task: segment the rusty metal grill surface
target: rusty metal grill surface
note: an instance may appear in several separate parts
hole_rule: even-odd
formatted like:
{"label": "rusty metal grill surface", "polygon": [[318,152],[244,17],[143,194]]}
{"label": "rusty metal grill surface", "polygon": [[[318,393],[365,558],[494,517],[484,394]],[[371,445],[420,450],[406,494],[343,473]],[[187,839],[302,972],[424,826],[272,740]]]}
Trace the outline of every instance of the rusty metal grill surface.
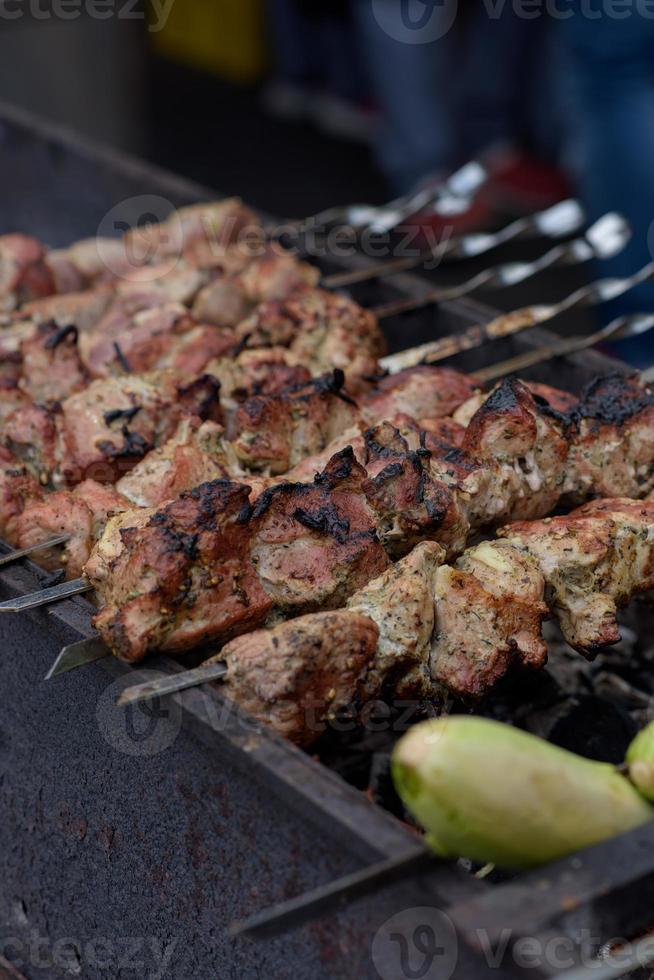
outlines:
{"label": "rusty metal grill surface", "polygon": [[[398,911],[427,905],[450,909],[460,937],[456,979],[516,976],[509,966],[491,970],[479,952],[479,928],[495,939],[508,927],[523,935],[573,934],[587,927],[605,939],[651,926],[654,889],[654,831],[650,826],[545,871],[489,886],[455,865],[439,865],[335,915],[262,945],[228,939],[224,931],[230,921],[377,860],[415,850],[415,834],[313,758],[256,725],[214,691],[190,691],[178,696],[155,723],[159,741],[131,742],[127,753],[111,705],[121,678],[135,678],[132,668],[109,660],[45,684],[42,677],[62,644],[91,634],[90,605],[80,597],[32,614],[2,619],[0,659],[2,710],[0,718],[0,939],[25,977],[134,977],[136,960],[140,977],[155,976],[157,944],[173,944],[167,976],[178,978],[378,978],[370,944],[379,926]],[[145,193],[162,195],[174,207],[215,196],[211,191],[50,129],[7,107],[0,107],[0,232],[20,229],[58,246],[95,232],[104,214],[120,200]],[[400,349],[473,322],[488,311],[463,301],[388,324],[392,349]],[[530,375],[576,392],[608,363],[599,354],[587,353],[531,371]],[[38,588],[43,573],[26,562],[0,573],[0,592],[4,598]],[[372,303],[423,290],[421,280],[404,276],[354,294],[361,302]],[[528,336],[493,344],[493,361],[544,342],[551,335],[535,329]],[[458,359],[457,366],[473,370],[489,353],[473,352]],[[175,662],[161,658],[149,661],[146,668],[170,672],[182,669]],[[92,947],[95,939],[108,942],[108,966]],[[73,940],[78,950],[66,961],[65,939]],[[529,972],[534,977],[551,975],[545,968]]]}

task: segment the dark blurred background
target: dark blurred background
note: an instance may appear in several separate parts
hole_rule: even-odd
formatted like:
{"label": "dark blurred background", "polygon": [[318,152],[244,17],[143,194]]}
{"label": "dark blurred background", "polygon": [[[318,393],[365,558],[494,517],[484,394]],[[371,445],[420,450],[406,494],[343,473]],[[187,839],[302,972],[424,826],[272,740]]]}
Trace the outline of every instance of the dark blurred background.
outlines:
{"label": "dark blurred background", "polygon": [[[592,271],[622,276],[650,260],[650,223],[654,217],[654,13],[637,0],[560,0],[540,6],[532,0],[487,0],[481,3],[451,0],[151,0],[145,8],[129,0],[5,0],[0,13],[0,96],[89,136],[162,165],[282,217],[303,216],[337,203],[382,200],[440,182],[467,159],[478,158],[488,167],[489,178],[468,210],[455,219],[455,231],[493,228],[573,194],[581,196],[591,221],[609,210],[621,210],[635,226],[632,244],[618,257]],[[580,281],[578,273],[565,272],[531,287],[527,298],[547,300]],[[616,306],[619,311],[654,308],[654,291],[647,285]],[[538,245],[493,254],[493,259],[538,254]],[[495,300],[508,306],[527,297],[521,292]]]}

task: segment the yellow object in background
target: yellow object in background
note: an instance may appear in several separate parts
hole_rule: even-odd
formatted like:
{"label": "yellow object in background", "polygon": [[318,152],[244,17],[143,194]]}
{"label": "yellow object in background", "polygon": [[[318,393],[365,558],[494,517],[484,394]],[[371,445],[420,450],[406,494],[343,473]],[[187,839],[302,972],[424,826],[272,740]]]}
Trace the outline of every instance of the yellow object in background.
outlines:
{"label": "yellow object in background", "polygon": [[[163,27],[150,33],[154,49],[160,54],[193,67],[217,73],[231,81],[247,83],[258,80],[266,69],[268,49],[265,36],[263,0],[172,0],[169,16]],[[154,13],[150,9],[150,22],[153,23]]]}

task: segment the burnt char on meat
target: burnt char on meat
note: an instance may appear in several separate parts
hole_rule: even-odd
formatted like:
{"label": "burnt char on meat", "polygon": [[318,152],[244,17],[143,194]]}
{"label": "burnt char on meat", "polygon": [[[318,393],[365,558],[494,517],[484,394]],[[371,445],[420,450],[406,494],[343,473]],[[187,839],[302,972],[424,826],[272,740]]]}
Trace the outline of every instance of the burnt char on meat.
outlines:
{"label": "burnt char on meat", "polygon": [[96,380],[83,391],[68,398],[62,405],[58,421],[62,450],[61,472],[65,482],[74,483],[90,477],[103,482],[114,481],[129,470],[152,449],[164,443],[174,432],[182,417],[191,416],[220,421],[219,383],[209,375],[204,375],[187,385],[180,385],[174,374],[162,372],[145,375]]}
{"label": "burnt char on meat", "polygon": [[335,371],[298,388],[275,395],[257,396],[248,399],[238,408],[233,423],[236,434],[233,443],[235,452],[242,465],[253,470],[265,470],[273,474],[284,473],[303,459],[320,452],[338,435],[355,423],[359,415],[356,405],[343,391],[344,376],[342,372]]}
{"label": "burnt char on meat", "polygon": [[95,624],[112,648],[125,659],[139,659],[152,649],[185,650],[204,640],[224,640],[262,624],[271,611],[286,614],[343,604],[349,594],[388,565],[388,557],[378,540],[362,487],[366,475],[352,460],[335,460],[322,482],[311,485],[281,485],[261,495],[252,511],[248,501],[249,487],[217,480],[186,493],[151,517],[146,526],[133,533],[123,530],[123,550],[113,565],[110,580],[95,584],[104,606]]}
{"label": "burnt char on meat", "polygon": [[78,330],[72,323],[60,327],[53,320],[39,325],[34,334],[22,342],[21,351],[23,368],[18,387],[35,403],[53,409],[68,396],[82,390],[89,383],[89,377],[80,357],[78,346]]}

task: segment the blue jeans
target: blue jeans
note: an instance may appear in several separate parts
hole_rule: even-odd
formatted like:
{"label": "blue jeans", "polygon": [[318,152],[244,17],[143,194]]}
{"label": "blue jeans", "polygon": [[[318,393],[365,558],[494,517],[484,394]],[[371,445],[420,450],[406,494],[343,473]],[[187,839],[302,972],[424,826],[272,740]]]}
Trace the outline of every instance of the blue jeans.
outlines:
{"label": "blue jeans", "polygon": [[[598,264],[599,274],[615,276],[628,275],[652,259],[654,210],[654,21],[630,9],[628,17],[616,20],[604,13],[600,19],[589,19],[577,8],[574,16],[560,24],[560,34],[567,48],[570,77],[570,110],[576,125],[579,187],[592,220],[608,210],[618,210],[628,218],[633,228],[633,239],[625,251],[613,259]],[[606,311],[606,317],[634,311],[654,310],[654,284],[647,284],[613,302]],[[640,366],[654,362],[654,339],[645,337],[615,344],[615,352]]]}
{"label": "blue jeans", "polygon": [[[509,1],[497,7],[497,16],[490,17],[481,4],[471,4],[462,16],[457,12],[457,0],[434,1],[431,16],[436,38],[425,43],[408,43],[380,26],[379,12],[386,10],[390,25],[401,6],[401,0],[373,0],[351,0],[375,97],[386,120],[379,142],[378,155],[382,169],[397,192],[407,191],[422,177],[431,173],[444,173],[496,142],[520,142],[529,135],[555,152],[560,140],[560,127],[555,118],[555,99],[543,91],[550,87],[543,79],[548,24],[518,17]],[[417,24],[430,6],[428,0],[408,0]],[[536,115],[547,115],[547,121],[534,128],[532,122]],[[539,98],[530,106],[531,94],[538,91]]]}

